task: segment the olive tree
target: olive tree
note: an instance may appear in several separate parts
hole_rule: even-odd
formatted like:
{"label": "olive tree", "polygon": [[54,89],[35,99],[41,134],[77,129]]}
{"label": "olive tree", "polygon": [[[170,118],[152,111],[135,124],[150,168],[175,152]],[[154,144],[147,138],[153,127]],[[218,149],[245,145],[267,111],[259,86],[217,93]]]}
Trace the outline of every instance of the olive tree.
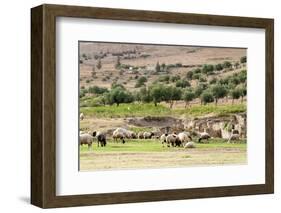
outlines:
{"label": "olive tree", "polygon": [[157,106],[157,104],[163,100],[164,94],[165,91],[163,90],[165,90],[164,85],[160,84],[156,84],[154,85],[149,89],[150,91],[151,98],[155,106]]}
{"label": "olive tree", "polygon": [[201,94],[200,99],[201,97],[201,104],[202,102],[205,106],[205,104],[210,103],[214,101],[214,98],[211,91],[207,90],[206,90]]}
{"label": "olive tree", "polygon": [[183,93],[182,98],[185,102],[185,109],[188,105],[189,107],[189,102],[193,100],[195,97],[195,93],[190,90],[187,90]]}
{"label": "olive tree", "polygon": [[227,94],[227,90],[224,86],[220,84],[217,84],[215,85],[211,88],[212,94],[215,100],[215,104],[217,105],[218,99],[225,97]]}
{"label": "olive tree", "polygon": [[164,91],[163,100],[169,103],[170,104],[170,108],[172,108],[175,101],[180,100],[181,100],[182,94],[182,90],[179,88],[172,86],[167,86],[169,87],[165,87],[163,93]]}
{"label": "olive tree", "polygon": [[239,99],[241,95],[241,90],[238,88],[236,88],[230,91],[230,95],[232,99],[232,104],[233,104],[235,99]]}

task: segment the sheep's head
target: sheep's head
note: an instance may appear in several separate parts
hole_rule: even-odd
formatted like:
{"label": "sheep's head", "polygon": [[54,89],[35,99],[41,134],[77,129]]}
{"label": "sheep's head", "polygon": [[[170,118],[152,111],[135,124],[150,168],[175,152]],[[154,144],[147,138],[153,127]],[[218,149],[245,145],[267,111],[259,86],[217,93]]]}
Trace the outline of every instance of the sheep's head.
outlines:
{"label": "sheep's head", "polygon": [[154,132],[151,132],[151,136],[154,136],[155,135]]}
{"label": "sheep's head", "polygon": [[95,137],[97,133],[95,130],[92,135],[94,136],[92,137]]}

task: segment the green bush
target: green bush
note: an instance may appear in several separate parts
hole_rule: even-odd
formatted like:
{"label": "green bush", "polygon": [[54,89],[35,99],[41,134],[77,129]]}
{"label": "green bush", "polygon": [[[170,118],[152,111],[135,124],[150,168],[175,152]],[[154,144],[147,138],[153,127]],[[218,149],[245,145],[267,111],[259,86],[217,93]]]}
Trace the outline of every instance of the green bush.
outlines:
{"label": "green bush", "polygon": [[247,56],[244,56],[240,58],[240,62],[242,63],[246,63],[247,61]]}
{"label": "green bush", "polygon": [[223,68],[230,68],[232,66],[231,62],[227,61],[224,61],[223,66]]}
{"label": "green bush", "polygon": [[173,76],[170,78],[172,82],[175,82],[181,79],[182,78],[178,75],[174,76]]}
{"label": "green bush", "polygon": [[223,65],[220,63],[215,65],[215,69],[216,71],[220,71],[223,70]]}
{"label": "green bush", "polygon": [[138,88],[145,85],[145,82],[147,82],[147,78],[143,76],[139,78],[138,79],[136,83],[135,88]]}
{"label": "green bush", "polygon": [[199,80],[201,76],[201,74],[199,73],[195,73],[197,74],[193,74],[192,79],[195,80]]}
{"label": "green bush", "polygon": [[186,75],[186,78],[190,80],[192,80],[193,75],[193,71],[188,71]]}
{"label": "green bush", "polygon": [[202,71],[204,74],[208,74],[214,71],[214,66],[211,64],[204,64],[202,70]]}

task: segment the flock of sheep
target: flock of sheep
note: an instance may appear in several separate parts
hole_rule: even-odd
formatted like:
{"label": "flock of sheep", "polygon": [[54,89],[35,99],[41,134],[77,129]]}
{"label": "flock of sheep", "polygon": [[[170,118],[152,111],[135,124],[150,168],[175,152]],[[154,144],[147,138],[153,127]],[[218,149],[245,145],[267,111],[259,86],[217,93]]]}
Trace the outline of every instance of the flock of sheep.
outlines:
{"label": "flock of sheep", "polygon": [[[175,132],[170,134],[165,133],[160,136],[156,136],[154,132],[139,132],[138,134],[132,131],[128,130],[124,128],[118,128],[113,131],[112,136],[113,141],[117,143],[120,142],[124,144],[127,139],[154,139],[159,140],[162,144],[162,146],[173,147],[195,148],[195,144],[192,140],[191,132],[184,131],[186,132],[181,132],[177,134]],[[98,147],[100,146],[102,147],[106,146],[107,142],[107,137],[105,133],[96,131],[92,132],[86,132],[80,131],[80,145],[88,145],[89,150],[91,148],[95,138],[96,138]],[[205,132],[197,133],[198,137],[198,143],[207,142],[211,138],[209,134]],[[233,133],[229,139],[229,140],[239,140],[239,134]]]}
{"label": "flock of sheep", "polygon": [[[151,132],[145,131],[147,132],[141,132],[135,133],[134,131],[128,130],[124,128],[116,128],[112,134],[112,138],[114,142],[120,142],[125,143],[127,139],[153,139],[160,140],[162,146],[173,147],[195,148],[195,144],[192,140],[192,134],[198,136],[198,143],[207,142],[211,137],[209,133],[205,130],[202,132],[193,132],[193,133],[186,131],[178,133],[174,132],[169,134],[168,133],[162,134]],[[102,147],[106,146],[107,142],[107,138],[106,133],[94,131],[95,132],[86,132],[80,131],[80,145],[88,145],[89,150],[91,148],[95,138],[96,138],[98,147],[100,146]],[[232,130],[228,140],[228,143],[235,140],[239,140],[240,136],[238,130]],[[79,119],[83,120],[85,115],[81,114]]]}

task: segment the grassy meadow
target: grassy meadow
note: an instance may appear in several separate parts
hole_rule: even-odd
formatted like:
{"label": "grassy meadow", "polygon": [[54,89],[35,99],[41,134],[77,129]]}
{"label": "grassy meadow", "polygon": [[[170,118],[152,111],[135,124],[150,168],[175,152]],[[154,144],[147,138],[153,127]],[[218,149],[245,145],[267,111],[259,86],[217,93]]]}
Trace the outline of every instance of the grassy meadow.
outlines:
{"label": "grassy meadow", "polygon": [[121,104],[118,106],[114,105],[110,106],[108,105],[104,106],[88,107],[81,107],[79,110],[87,116],[93,116],[99,118],[103,118],[110,117],[108,118],[129,117],[133,117],[156,116],[180,116],[184,115],[188,116],[203,116],[209,114],[220,116],[235,113],[246,112],[246,103],[219,105],[212,104],[204,105],[193,105],[189,107],[185,108],[174,108],[170,109],[169,107],[159,104],[156,108],[152,103],[131,103],[127,104]]}
{"label": "grassy meadow", "polygon": [[215,166],[215,165],[238,164],[245,164],[246,160],[247,152],[245,140],[236,141],[236,143],[228,143],[222,139],[210,139],[208,143],[197,143],[195,149],[185,149],[181,147],[163,147],[159,140],[147,139],[145,140],[133,139],[124,144],[114,142],[110,139],[106,147],[97,147],[96,143],[93,144],[92,150],[89,150],[87,146],[80,146],[80,154],[81,170],[86,171],[96,170],[113,169],[149,168],[153,168],[194,166],[210,165]]}

